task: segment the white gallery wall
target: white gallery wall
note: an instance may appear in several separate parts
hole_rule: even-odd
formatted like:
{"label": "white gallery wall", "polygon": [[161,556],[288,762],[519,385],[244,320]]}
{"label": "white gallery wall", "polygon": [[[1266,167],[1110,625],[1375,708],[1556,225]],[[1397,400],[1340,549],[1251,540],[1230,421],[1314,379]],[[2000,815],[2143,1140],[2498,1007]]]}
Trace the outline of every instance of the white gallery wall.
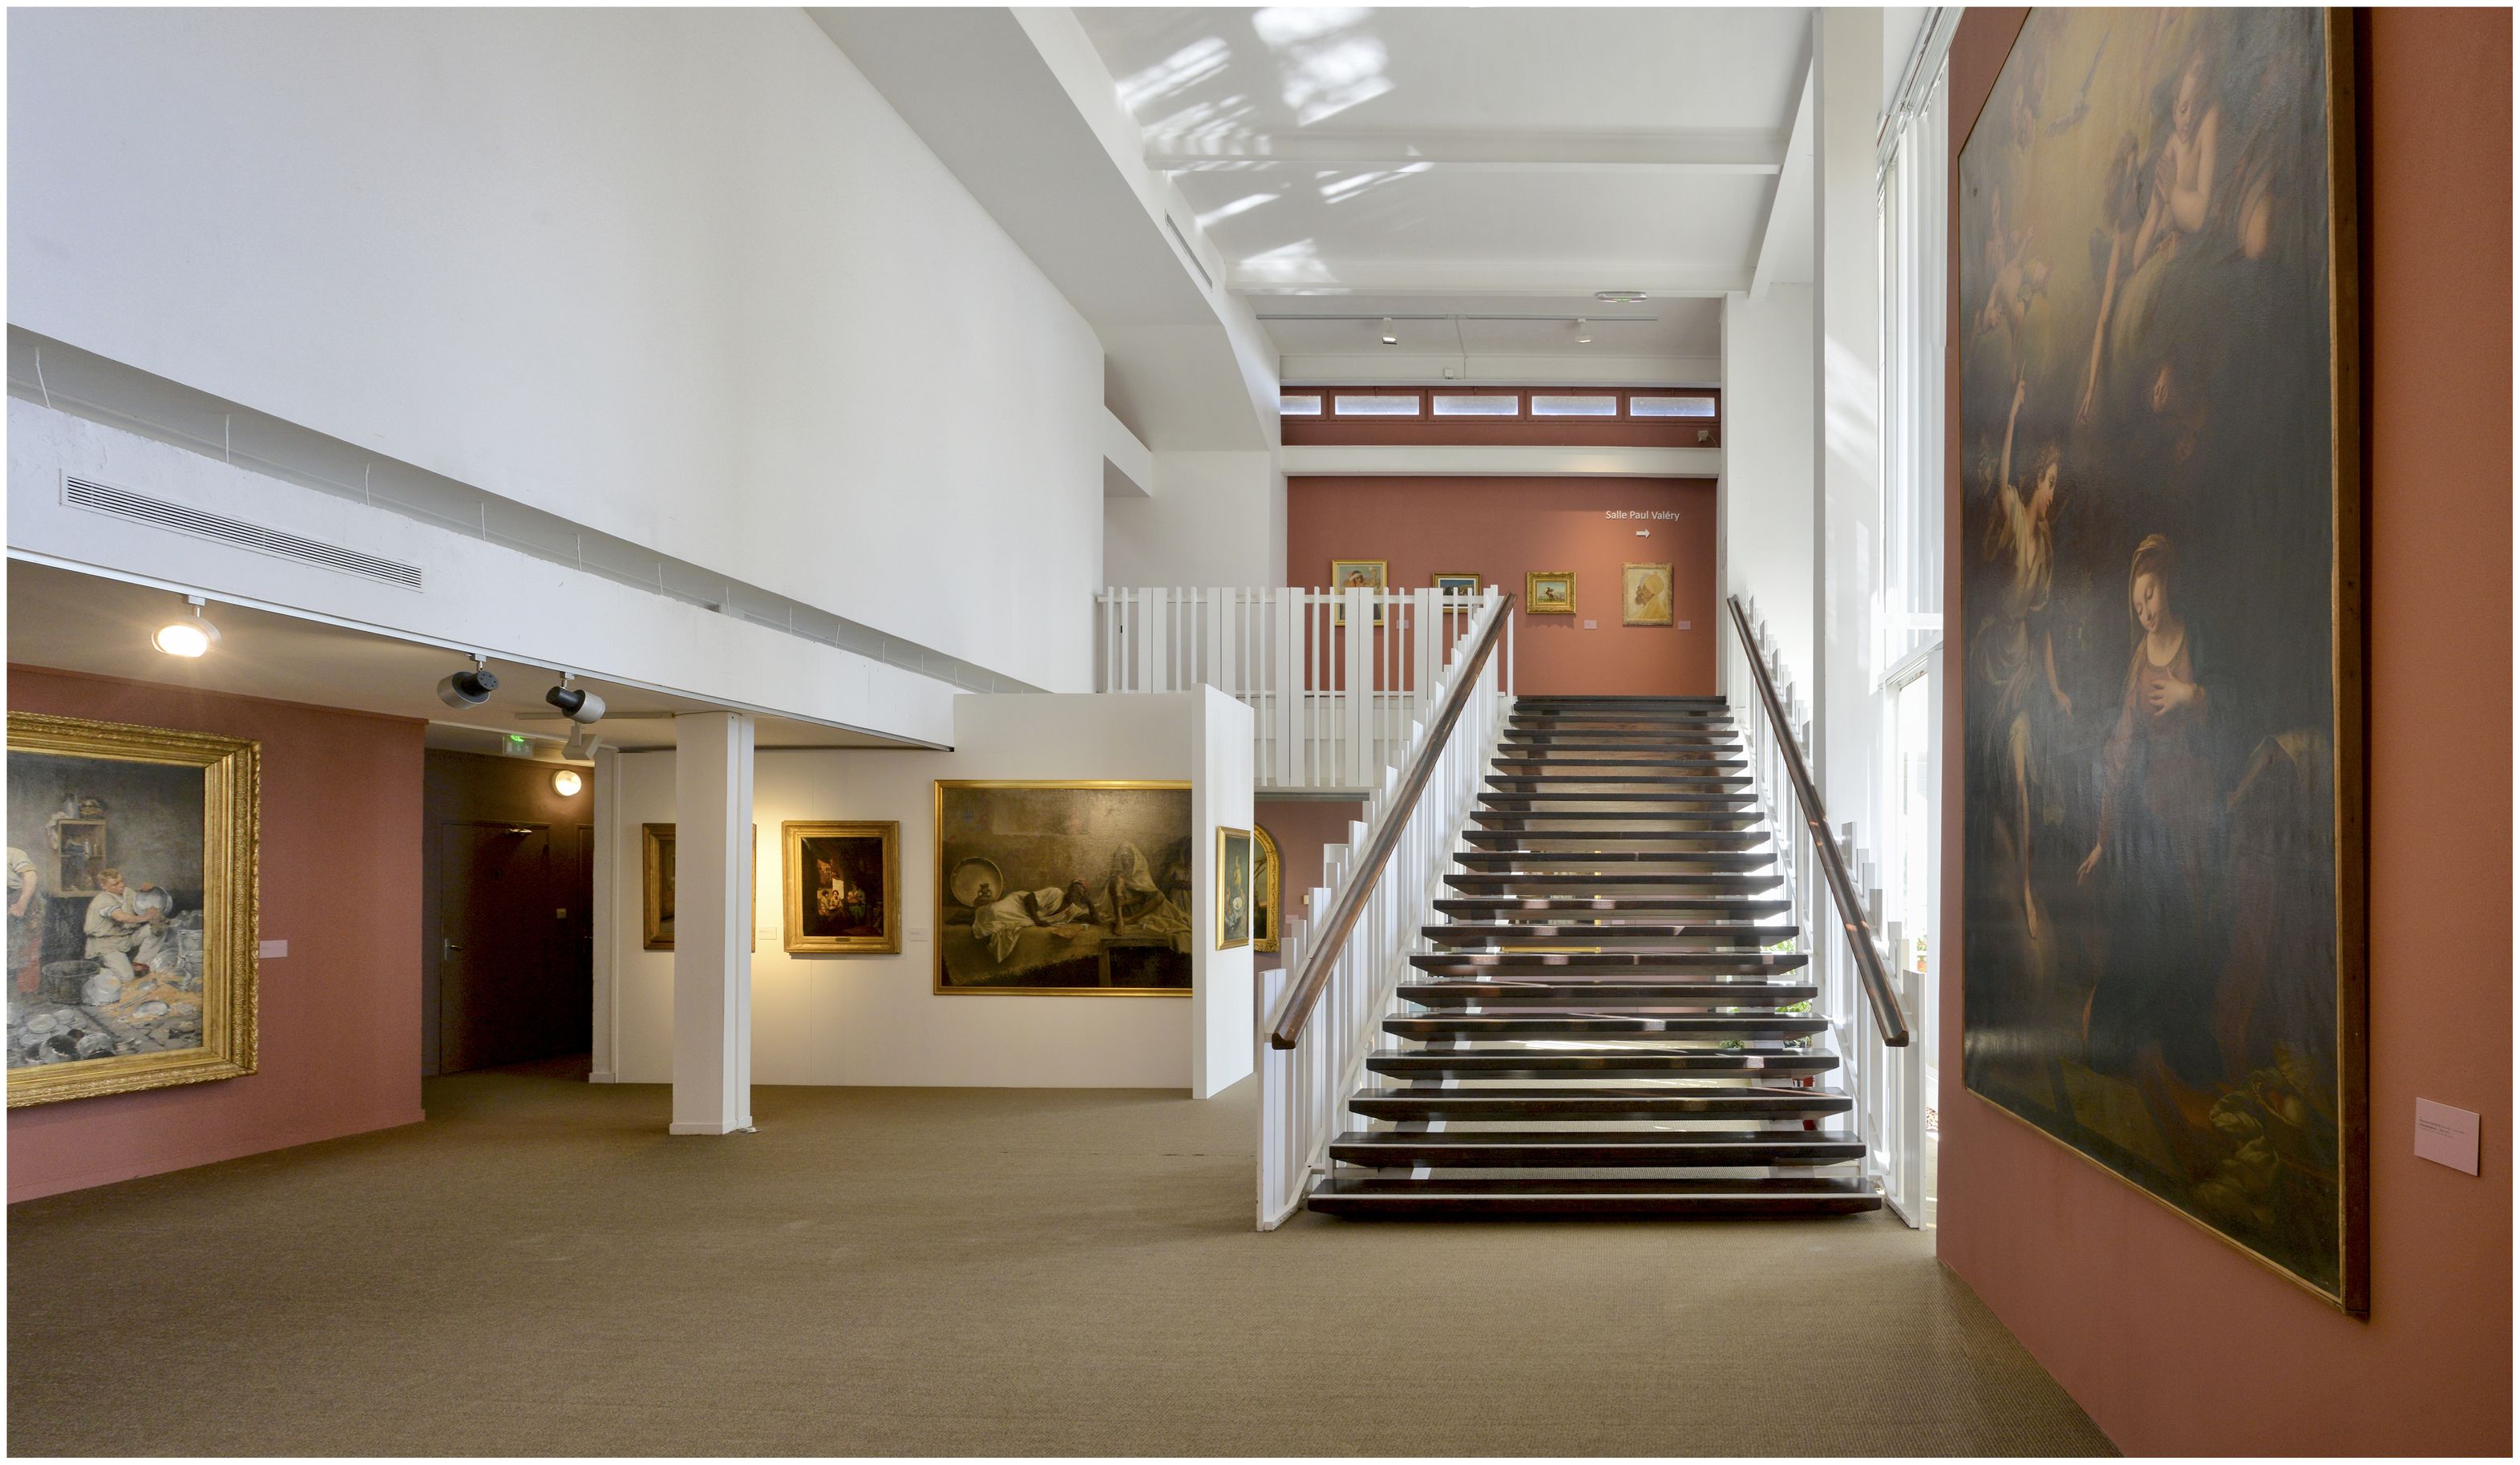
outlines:
{"label": "white gallery wall", "polygon": [[[1815,418],[1813,292],[1809,286],[1776,285],[1755,300],[1742,293],[1727,297],[1724,314],[1725,442],[1719,503],[1725,593],[1755,601],[1758,615],[1778,638],[1802,698],[1811,701],[1818,446]],[[1735,699],[1749,695],[1745,689],[1729,689]]]}
{"label": "white gallery wall", "polygon": [[1146,497],[1108,497],[1103,504],[1103,574],[1108,585],[1270,587],[1283,583],[1286,511],[1285,476],[1269,451],[1158,451],[1151,454],[1151,492]]}
{"label": "white gallery wall", "polygon": [[[1215,689],[1156,696],[967,695],[955,698],[955,750],[949,753],[828,750],[760,751],[755,756],[756,869],[751,1004],[753,1083],[944,1086],[1150,1087],[1211,1095],[1251,1073],[1255,1039],[1250,947],[1213,950],[1216,827],[1252,825],[1250,710]],[[937,919],[933,786],[935,779],[1179,779],[1192,784],[1193,991],[1189,998],[938,994],[933,991]],[[605,817],[612,877],[599,893],[596,916],[610,936],[611,982],[598,978],[598,1053],[611,1052],[615,1082],[669,1082],[672,1072],[674,953],[641,947],[641,824],[674,820],[674,754],[618,754],[618,794]],[[783,821],[839,819],[899,821],[903,947],[899,954],[789,954],[782,948]]]}
{"label": "white gallery wall", "polygon": [[1102,350],[1086,323],[804,13],[793,10],[21,10],[10,17],[9,319],[14,324],[731,575],[1054,691],[1090,685],[1092,587],[1100,583]]}

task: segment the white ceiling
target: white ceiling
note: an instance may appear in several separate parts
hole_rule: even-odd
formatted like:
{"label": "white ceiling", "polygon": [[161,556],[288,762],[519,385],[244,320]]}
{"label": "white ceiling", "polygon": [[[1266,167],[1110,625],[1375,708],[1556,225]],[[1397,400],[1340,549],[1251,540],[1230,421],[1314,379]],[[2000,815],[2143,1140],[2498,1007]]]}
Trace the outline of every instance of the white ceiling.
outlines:
{"label": "white ceiling", "polygon": [[[501,685],[489,701],[474,709],[451,709],[434,696],[437,679],[472,664],[464,655],[340,626],[213,602],[204,611],[221,634],[211,653],[192,662],[164,655],[150,644],[155,629],[187,610],[180,596],[158,589],[12,559],[7,566],[8,662],[428,721],[430,746],[495,753],[509,732],[534,739],[538,756],[554,757],[572,727],[541,700],[559,676],[552,668],[491,661]],[[674,746],[674,712],[709,710],[711,704],[583,677],[576,684],[595,691],[608,706],[597,733],[609,745],[632,750]],[[772,716],[756,717],[757,747],[897,747],[899,743],[853,731]]]}
{"label": "white ceiling", "polygon": [[[1719,297],[1748,286],[1766,249],[1772,281],[1808,277],[1809,206],[1777,208],[1807,68],[1810,12],[1800,9],[1557,9],[1451,8],[1081,9],[1075,12],[1142,128],[1148,165],[1169,176],[1227,263],[1227,281],[1264,316],[1298,313],[1315,320],[1264,320],[1295,379],[1298,361],[1325,380],[1352,356],[1356,380],[1380,380],[1376,360],[1464,358],[1469,379],[1511,375],[1526,360],[1561,381],[1595,358],[1601,382],[1694,378],[1700,367],[1674,363],[1718,356]],[[1652,322],[1595,326],[1590,346],[1575,343],[1572,316],[1601,321],[1652,317]],[[1645,290],[1642,305],[1612,308],[1593,298],[1598,290]],[[1446,317],[1398,323],[1401,343],[1382,346],[1377,315]],[[1556,317],[1544,323],[1455,320],[1480,313]]]}

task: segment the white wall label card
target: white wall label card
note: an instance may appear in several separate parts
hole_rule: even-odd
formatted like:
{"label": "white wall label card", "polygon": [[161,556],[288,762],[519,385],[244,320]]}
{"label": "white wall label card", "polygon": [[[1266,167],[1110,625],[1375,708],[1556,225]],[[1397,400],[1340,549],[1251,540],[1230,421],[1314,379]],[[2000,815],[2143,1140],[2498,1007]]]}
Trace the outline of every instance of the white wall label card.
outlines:
{"label": "white wall label card", "polygon": [[2414,1147],[2415,1155],[2472,1175],[2479,1174],[2479,1114],[2425,1100],[2417,1099]]}
{"label": "white wall label card", "polygon": [[286,958],[289,954],[288,949],[289,943],[285,939],[276,940],[263,940],[258,943],[258,957],[265,959]]}

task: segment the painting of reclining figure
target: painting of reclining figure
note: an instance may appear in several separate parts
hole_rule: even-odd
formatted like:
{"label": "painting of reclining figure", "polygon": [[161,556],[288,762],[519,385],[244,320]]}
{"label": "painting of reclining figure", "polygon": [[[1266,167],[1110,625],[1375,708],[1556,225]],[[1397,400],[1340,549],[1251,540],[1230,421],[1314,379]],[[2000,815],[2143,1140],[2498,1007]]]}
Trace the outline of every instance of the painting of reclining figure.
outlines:
{"label": "painting of reclining figure", "polygon": [[1965,740],[1963,987],[1965,1086],[2349,1311],[2366,1307],[2359,560],[2350,29],[2313,10],[2038,10],[2029,17],[1962,150],[1958,185],[1961,636]]}
{"label": "painting of reclining figure", "polygon": [[938,863],[937,993],[1189,995],[1192,987],[1192,847],[1190,787],[1187,783],[938,781],[935,788]]}

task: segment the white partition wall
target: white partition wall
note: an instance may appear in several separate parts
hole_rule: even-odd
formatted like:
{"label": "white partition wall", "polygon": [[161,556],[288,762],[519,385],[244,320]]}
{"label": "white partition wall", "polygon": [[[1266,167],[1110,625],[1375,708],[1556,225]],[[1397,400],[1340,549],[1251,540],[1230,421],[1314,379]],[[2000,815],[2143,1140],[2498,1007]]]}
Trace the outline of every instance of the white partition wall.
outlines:
{"label": "white partition wall", "polygon": [[[1156,779],[1192,783],[1193,888],[1211,899],[1216,825],[1250,826],[1249,713],[1217,692],[1200,691],[1128,699],[1084,695],[959,696],[953,752],[772,749],[755,754],[752,808],[758,874],[752,907],[750,1060],[756,1084],[1124,1087],[1215,1091],[1247,1071],[1252,1040],[1249,950],[1214,951],[1212,909],[1194,910],[1192,997],[938,995],[933,989],[937,915],[933,794],[935,779]],[[901,827],[903,950],[898,954],[792,954],[784,951],[780,899],[784,820],[897,820]],[[675,1043],[672,953],[641,947],[640,824],[675,818],[676,752],[621,753],[617,817],[608,831],[617,871],[610,893],[612,1012],[597,1011],[596,1026],[615,1033],[614,1073],[619,1082],[665,1082]]]}

